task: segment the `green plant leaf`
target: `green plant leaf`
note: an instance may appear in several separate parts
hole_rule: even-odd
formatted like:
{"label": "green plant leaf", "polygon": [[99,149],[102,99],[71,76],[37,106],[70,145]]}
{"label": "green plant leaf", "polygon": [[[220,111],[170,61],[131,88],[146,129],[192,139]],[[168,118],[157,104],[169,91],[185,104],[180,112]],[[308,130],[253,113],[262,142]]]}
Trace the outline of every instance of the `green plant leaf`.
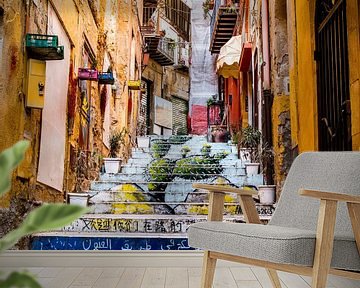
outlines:
{"label": "green plant leaf", "polygon": [[17,165],[21,162],[30,143],[26,140],[21,140],[11,147],[3,151],[0,155],[0,196],[8,191],[9,191],[11,183],[11,174]]}
{"label": "green plant leaf", "polygon": [[26,272],[13,272],[4,280],[0,280],[0,288],[10,288],[8,287],[15,288],[41,288],[41,286],[34,278],[34,277]]}
{"label": "green plant leaf", "polygon": [[44,204],[44,205],[30,212],[23,222],[20,227],[12,231],[3,237],[0,241],[0,251],[7,249],[13,246],[22,237],[34,233],[41,232],[62,227],[70,223],[75,220],[88,211],[88,209],[77,205],[59,204]]}

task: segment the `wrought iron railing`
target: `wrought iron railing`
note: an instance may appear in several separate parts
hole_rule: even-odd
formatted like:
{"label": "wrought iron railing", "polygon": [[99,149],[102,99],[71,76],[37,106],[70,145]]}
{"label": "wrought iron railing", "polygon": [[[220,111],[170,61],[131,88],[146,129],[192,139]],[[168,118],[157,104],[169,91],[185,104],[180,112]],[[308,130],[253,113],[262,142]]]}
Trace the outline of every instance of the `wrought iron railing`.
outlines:
{"label": "wrought iron railing", "polygon": [[216,20],[216,17],[219,9],[221,5],[223,5],[225,1],[223,0],[215,0],[214,5],[213,13],[212,14],[210,24],[210,38],[213,33],[214,28]]}
{"label": "wrought iron railing", "polygon": [[174,50],[175,50],[172,44],[172,42],[170,42],[167,40],[163,38],[161,38],[158,45],[158,50],[166,56],[173,61],[174,61],[175,54]]}

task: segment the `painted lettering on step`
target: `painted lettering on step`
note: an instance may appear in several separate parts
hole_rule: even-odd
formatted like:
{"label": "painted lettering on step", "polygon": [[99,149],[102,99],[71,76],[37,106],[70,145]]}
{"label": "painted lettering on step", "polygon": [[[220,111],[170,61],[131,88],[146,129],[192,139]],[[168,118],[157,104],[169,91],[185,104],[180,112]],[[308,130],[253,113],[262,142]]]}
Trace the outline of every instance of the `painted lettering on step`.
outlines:
{"label": "painted lettering on step", "polygon": [[85,251],[96,250],[121,250],[125,251],[136,250],[194,250],[188,244],[188,240],[185,238],[161,238],[157,237],[145,238],[139,238],[133,237],[129,238],[101,237],[77,237],[55,236],[36,236],[32,239],[31,248],[33,250],[81,250]]}
{"label": "painted lettering on step", "polygon": [[206,218],[200,219],[182,219],[178,220],[168,219],[129,219],[93,218],[82,218],[63,228],[63,231],[71,231],[94,232],[120,232],[135,233],[139,232],[144,233],[185,233],[188,227],[192,224],[198,221],[204,221]]}

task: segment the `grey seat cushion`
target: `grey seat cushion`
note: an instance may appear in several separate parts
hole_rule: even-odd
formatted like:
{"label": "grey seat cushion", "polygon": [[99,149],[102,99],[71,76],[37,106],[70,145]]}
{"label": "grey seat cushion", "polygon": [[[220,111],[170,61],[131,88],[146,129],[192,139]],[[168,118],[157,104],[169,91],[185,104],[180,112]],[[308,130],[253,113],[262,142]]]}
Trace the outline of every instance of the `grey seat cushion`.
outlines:
{"label": "grey seat cushion", "polygon": [[[190,246],[197,248],[255,259],[268,261],[276,263],[303,265],[306,266],[312,266],[315,246],[315,232],[296,228],[283,227],[272,225],[248,224],[217,222],[201,222],[190,226],[188,232]],[[360,271],[360,259],[354,238],[336,235],[334,245],[333,257],[331,267],[336,268],[356,271]]]}

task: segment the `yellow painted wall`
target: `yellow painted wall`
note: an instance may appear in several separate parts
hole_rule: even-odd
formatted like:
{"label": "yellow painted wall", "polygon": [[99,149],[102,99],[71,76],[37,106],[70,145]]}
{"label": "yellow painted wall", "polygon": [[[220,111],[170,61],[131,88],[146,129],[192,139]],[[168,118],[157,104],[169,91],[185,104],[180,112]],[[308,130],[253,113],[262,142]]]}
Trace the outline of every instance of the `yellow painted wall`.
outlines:
{"label": "yellow painted wall", "polygon": [[[0,1],[0,5],[4,12],[4,37],[3,52],[0,63],[0,70],[7,72],[0,74],[0,132],[0,151],[10,146],[20,139],[26,138],[31,141],[31,146],[24,161],[17,170],[13,183],[13,195],[22,195],[27,199],[54,202],[63,200],[65,191],[72,191],[75,186],[76,168],[71,167],[70,150],[78,149],[78,144],[80,121],[79,113],[80,97],[78,88],[77,95],[77,105],[73,127],[71,135],[67,135],[66,162],[64,191],[60,193],[36,182],[37,165],[39,154],[39,145],[41,126],[41,111],[37,109],[25,109],[23,87],[24,71],[26,71],[26,56],[23,52],[23,41],[26,33],[47,34],[47,18],[48,4],[53,6],[72,44],[71,59],[74,69],[73,78],[77,82],[77,72],[82,63],[82,54],[85,40],[89,43],[90,48],[97,60],[97,69],[101,71],[103,67],[104,52],[109,52],[111,61],[117,80],[117,88],[113,93],[114,99],[108,99],[111,106],[111,122],[121,127],[126,125],[129,92],[127,86],[130,58],[129,40],[134,34],[135,42],[135,74],[140,80],[141,74],[140,68],[141,64],[142,40],[139,27],[139,21],[133,1],[101,0],[97,1],[57,0],[39,1],[36,6],[33,1]],[[90,129],[90,145],[91,163],[87,181],[95,179],[100,168],[99,156],[105,152],[102,141],[102,123],[100,109],[99,85],[95,82],[91,82],[91,89],[92,100],[90,104],[93,112]],[[138,95],[134,93],[133,100],[132,128],[136,130],[136,124]],[[9,206],[9,200],[2,199],[0,205]],[[138,1],[138,9],[142,8],[142,0]],[[106,40],[106,31],[110,39]]]}
{"label": "yellow painted wall", "polygon": [[347,17],[348,39],[349,72],[350,92],[350,96],[352,116],[352,142],[353,150],[360,150],[360,73],[359,69],[360,63],[359,55],[360,53],[360,25],[359,21],[360,13],[360,5],[359,1],[353,0],[347,0]]}
{"label": "yellow painted wall", "polygon": [[280,192],[286,177],[292,161],[292,157],[288,148],[290,144],[290,118],[290,97],[286,95],[275,95],[274,97],[272,109],[272,121],[273,147],[275,156],[274,159],[274,181],[277,186],[277,192]]}
{"label": "yellow painted wall", "polygon": [[316,95],[316,76],[315,63],[313,54],[314,48],[313,25],[311,25],[314,18],[310,13],[308,1],[296,1],[296,19],[298,20],[296,24],[297,34],[297,69],[298,87],[296,95],[297,97],[297,110],[299,122],[298,131],[298,139],[299,151],[308,151],[317,150],[317,118]]}

